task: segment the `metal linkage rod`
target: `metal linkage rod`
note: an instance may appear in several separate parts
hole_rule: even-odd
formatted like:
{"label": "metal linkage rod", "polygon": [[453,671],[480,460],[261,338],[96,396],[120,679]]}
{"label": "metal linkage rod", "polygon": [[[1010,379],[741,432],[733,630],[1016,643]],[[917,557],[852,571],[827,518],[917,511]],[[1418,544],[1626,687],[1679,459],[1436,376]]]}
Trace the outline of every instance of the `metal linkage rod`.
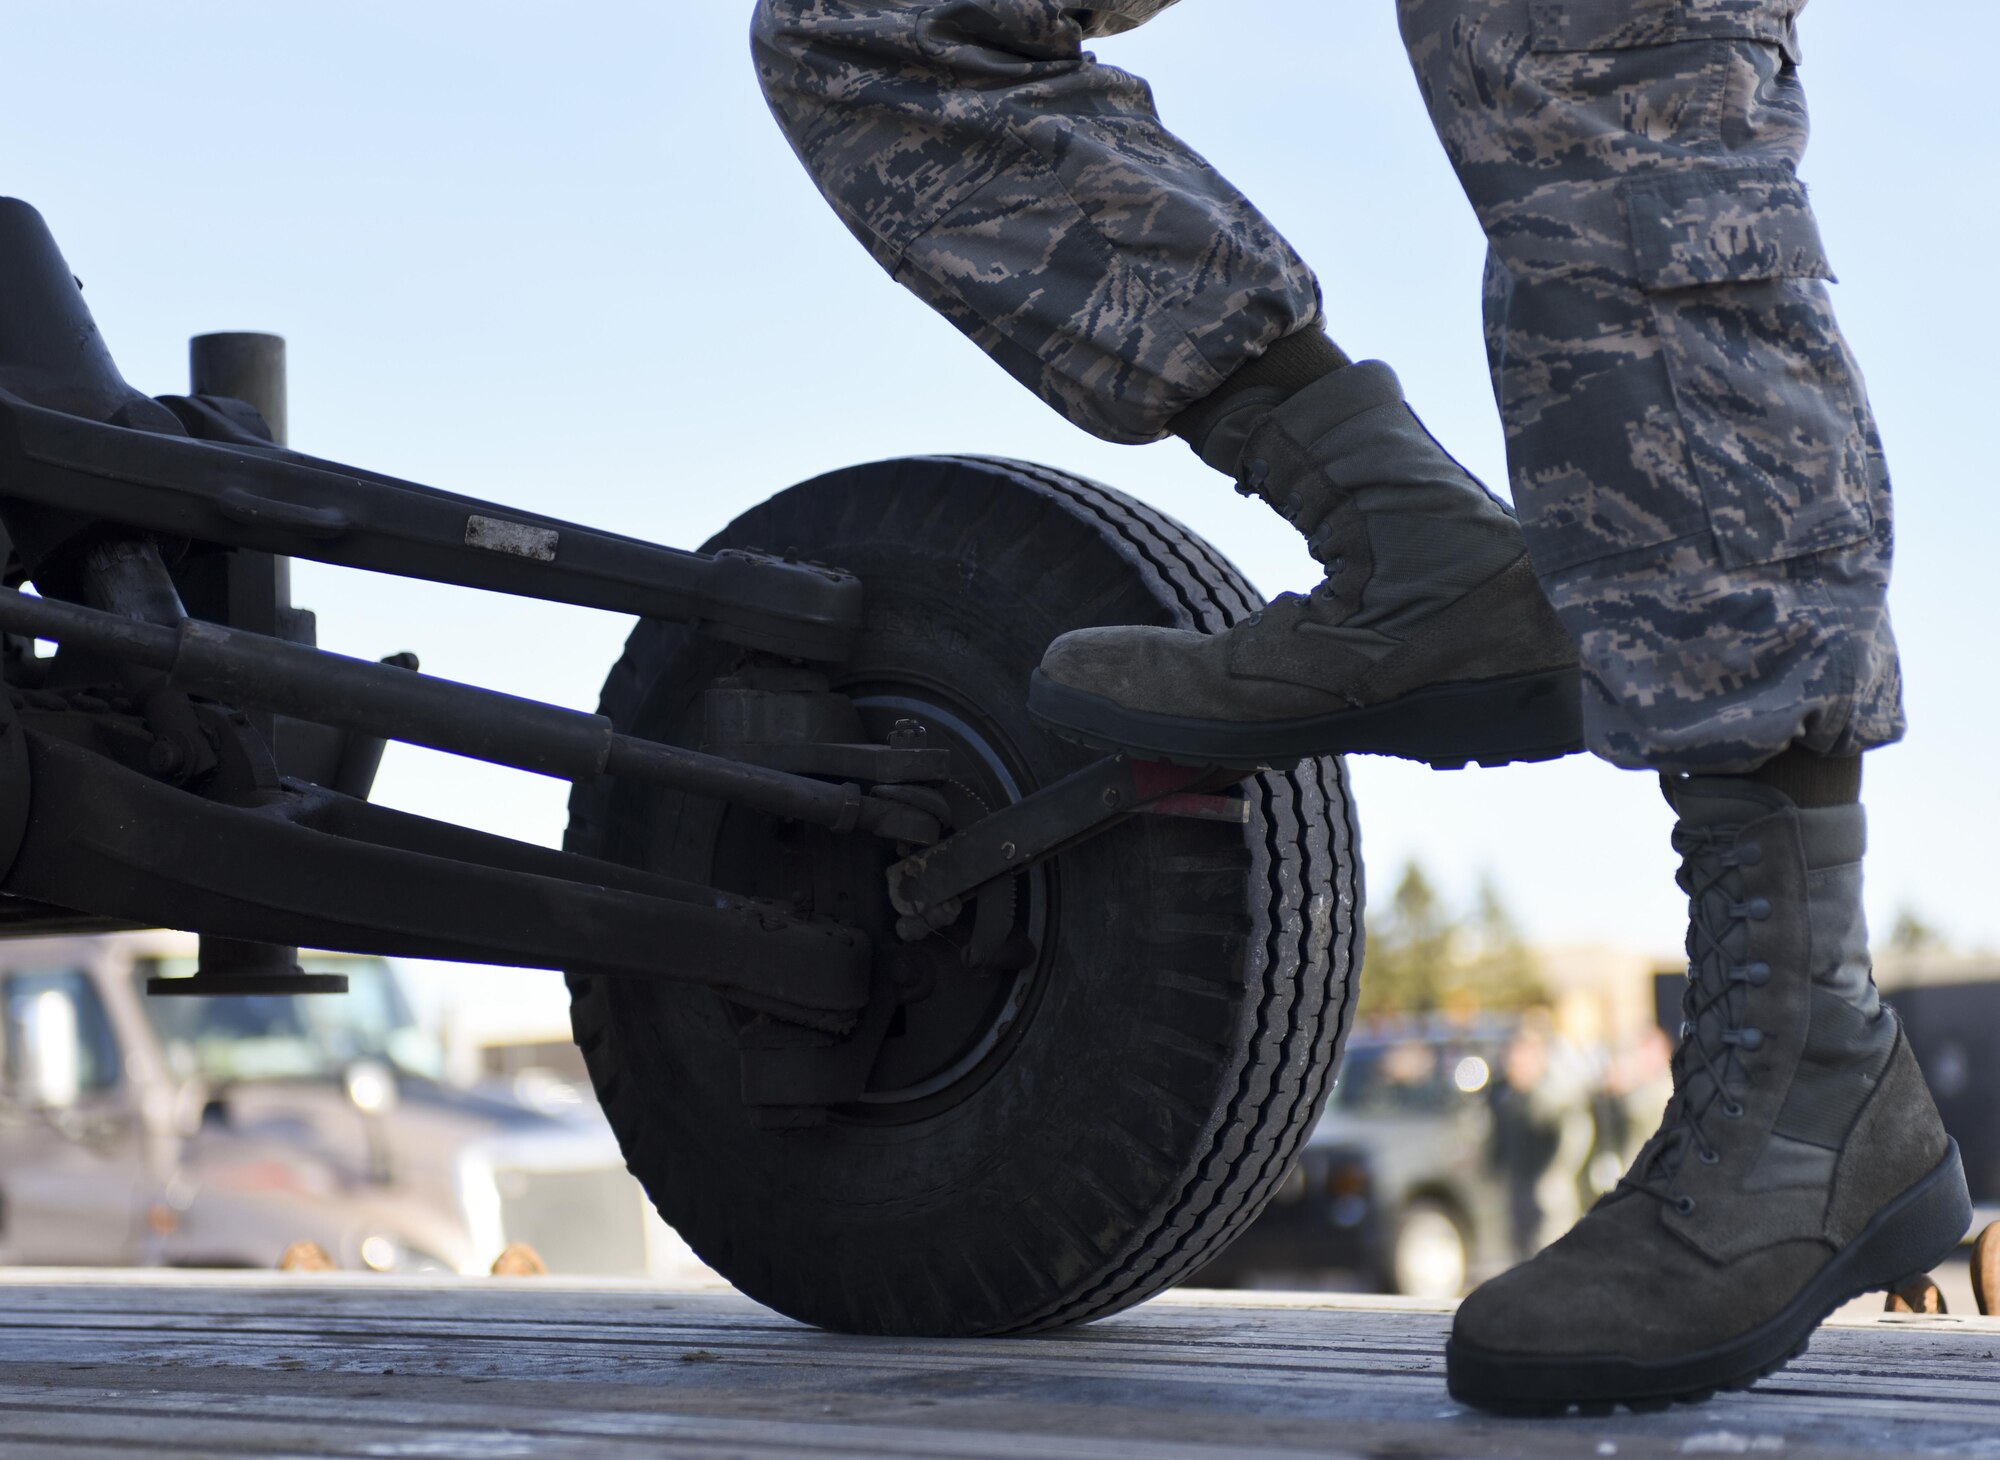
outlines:
{"label": "metal linkage rod", "polygon": [[941,834],[935,819],[913,808],[867,796],[853,783],[835,785],[617,733],[606,718],[194,620],[171,629],[11,590],[0,590],[0,629],[75,646],[106,657],[167,671],[177,685],[235,706],[260,708],[573,781],[609,773],[641,779],[764,812],[838,830],[860,829],[895,839],[928,844]]}
{"label": "metal linkage rod", "polygon": [[0,629],[66,644],[127,663],[162,671],[171,669],[178,651],[178,633],[173,628],[29,595],[13,589],[0,592]]}

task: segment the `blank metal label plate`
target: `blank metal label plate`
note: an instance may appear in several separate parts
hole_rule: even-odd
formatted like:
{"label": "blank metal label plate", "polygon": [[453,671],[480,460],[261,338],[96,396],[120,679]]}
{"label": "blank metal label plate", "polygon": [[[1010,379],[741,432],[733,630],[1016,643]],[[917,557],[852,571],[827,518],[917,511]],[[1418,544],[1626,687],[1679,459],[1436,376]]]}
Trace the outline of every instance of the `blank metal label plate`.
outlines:
{"label": "blank metal label plate", "polygon": [[560,534],[555,530],[479,515],[468,517],[464,539],[467,545],[542,561],[554,561]]}

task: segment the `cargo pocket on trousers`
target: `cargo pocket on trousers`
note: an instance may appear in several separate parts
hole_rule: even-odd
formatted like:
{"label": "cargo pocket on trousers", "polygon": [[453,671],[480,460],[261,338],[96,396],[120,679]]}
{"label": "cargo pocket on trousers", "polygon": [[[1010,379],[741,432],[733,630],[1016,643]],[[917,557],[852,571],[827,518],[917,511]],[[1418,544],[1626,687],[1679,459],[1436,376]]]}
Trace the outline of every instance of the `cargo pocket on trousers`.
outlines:
{"label": "cargo pocket on trousers", "polygon": [[1530,0],[1529,50],[1543,54],[1605,52],[1705,40],[1743,40],[1773,45],[1794,65],[1801,59],[1795,21],[1802,0]]}
{"label": "cargo pocket on trousers", "polygon": [[1833,279],[1803,187],[1787,169],[1775,167],[1641,176],[1620,185],[1630,225],[1637,283],[1650,299],[1690,459],[1722,562],[1740,567],[1806,556],[1861,541],[1873,528],[1860,391],[1823,282]]}

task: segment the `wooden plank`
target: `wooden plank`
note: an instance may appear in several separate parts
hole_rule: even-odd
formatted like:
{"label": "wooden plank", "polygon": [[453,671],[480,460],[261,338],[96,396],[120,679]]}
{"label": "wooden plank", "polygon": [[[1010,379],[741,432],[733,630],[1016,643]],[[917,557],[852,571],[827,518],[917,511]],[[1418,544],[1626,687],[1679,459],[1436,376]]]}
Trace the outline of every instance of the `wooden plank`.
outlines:
{"label": "wooden plank", "polygon": [[0,1272],[0,1457],[195,1456],[941,1456],[1004,1460],[1052,1454],[1100,1460],[1406,1453],[1498,1456],[1871,1455],[1920,1451],[2000,1455],[2000,1322],[1981,1319],[1873,1319],[1828,1326],[1805,1358],[1750,1393],[1653,1415],[1550,1421],[1501,1421],[1452,1405],[1441,1382],[1447,1306],[1336,1297],[1178,1294],[1088,1328],[1030,1340],[915,1341],[827,1335],[793,1324],[724,1290],[667,1291],[638,1284],[401,1280],[348,1276],[51,1274]]}

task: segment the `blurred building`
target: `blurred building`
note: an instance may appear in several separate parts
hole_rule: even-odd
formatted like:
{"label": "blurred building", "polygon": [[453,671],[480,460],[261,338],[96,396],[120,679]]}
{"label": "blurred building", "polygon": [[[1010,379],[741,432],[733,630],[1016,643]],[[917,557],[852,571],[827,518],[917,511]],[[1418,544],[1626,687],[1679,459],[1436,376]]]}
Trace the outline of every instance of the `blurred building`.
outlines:
{"label": "blurred building", "polygon": [[1549,992],[1555,1026],[1562,1037],[1578,1047],[1619,1048],[1644,1035],[1656,1023],[1655,974],[1668,965],[1677,979],[1682,971],[1671,955],[1595,943],[1540,946],[1535,951],[1538,969]]}
{"label": "blurred building", "polygon": [[1959,1145],[1974,1201],[1981,1209],[1974,1231],[1989,1220],[2000,1219],[2000,954],[1925,951],[1881,953],[1877,961],[1877,981],[1902,1018],[1911,1045],[1949,1131]]}

